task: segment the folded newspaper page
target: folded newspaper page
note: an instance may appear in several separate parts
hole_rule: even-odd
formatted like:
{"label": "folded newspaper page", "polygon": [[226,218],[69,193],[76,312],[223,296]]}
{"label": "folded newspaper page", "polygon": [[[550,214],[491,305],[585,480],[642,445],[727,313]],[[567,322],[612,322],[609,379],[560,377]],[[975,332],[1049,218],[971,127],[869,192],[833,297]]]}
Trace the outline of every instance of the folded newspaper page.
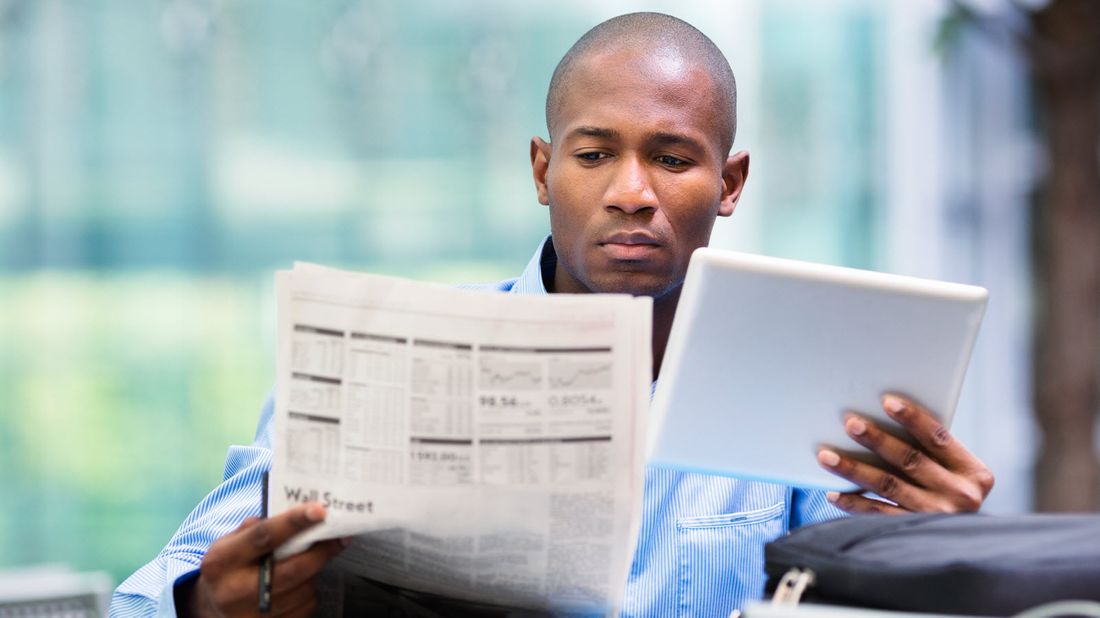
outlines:
{"label": "folded newspaper page", "polygon": [[320,501],[328,507],[327,521],[283,546],[280,555],[294,554],[320,538],[356,537],[338,560],[341,569],[382,583],[462,600],[540,610],[614,613],[620,605],[639,525],[644,465],[644,435],[651,380],[651,299],[617,295],[557,295],[538,297],[475,291],[301,264],[277,274],[278,334],[276,403],[269,511],[275,514],[304,501]]}

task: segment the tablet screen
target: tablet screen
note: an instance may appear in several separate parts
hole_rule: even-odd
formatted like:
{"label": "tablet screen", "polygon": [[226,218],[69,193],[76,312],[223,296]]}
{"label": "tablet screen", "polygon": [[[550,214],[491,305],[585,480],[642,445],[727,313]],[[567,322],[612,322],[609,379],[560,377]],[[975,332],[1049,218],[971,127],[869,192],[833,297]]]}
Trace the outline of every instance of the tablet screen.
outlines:
{"label": "tablet screen", "polygon": [[799,486],[847,491],[855,487],[819,467],[815,455],[822,444],[869,459],[874,457],[844,434],[842,419],[847,410],[859,413],[900,434],[900,429],[882,410],[880,397],[888,392],[910,396],[950,424],[987,300],[985,288],[704,248],[693,253],[654,397],[649,445],[650,464]]}

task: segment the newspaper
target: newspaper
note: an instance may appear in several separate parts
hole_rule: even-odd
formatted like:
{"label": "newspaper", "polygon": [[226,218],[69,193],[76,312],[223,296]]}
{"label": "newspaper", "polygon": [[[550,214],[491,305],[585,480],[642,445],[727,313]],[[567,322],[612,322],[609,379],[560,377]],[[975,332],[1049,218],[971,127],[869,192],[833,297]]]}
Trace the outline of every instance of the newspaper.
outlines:
{"label": "newspaper", "polygon": [[280,555],[296,553],[317,539],[356,536],[339,560],[343,568],[378,582],[456,599],[539,610],[614,613],[620,606],[639,525],[644,463],[643,444],[651,381],[651,299],[617,295],[558,295],[538,297],[475,291],[301,264],[277,274],[278,338],[275,432],[268,510],[275,514],[304,501],[320,501],[328,507],[327,521],[283,546]]}

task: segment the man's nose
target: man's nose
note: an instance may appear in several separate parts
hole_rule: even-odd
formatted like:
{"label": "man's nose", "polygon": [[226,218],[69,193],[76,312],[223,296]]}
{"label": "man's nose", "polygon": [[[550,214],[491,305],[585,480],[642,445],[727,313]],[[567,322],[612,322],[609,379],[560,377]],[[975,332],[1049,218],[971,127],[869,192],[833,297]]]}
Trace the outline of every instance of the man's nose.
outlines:
{"label": "man's nose", "polygon": [[623,157],[615,167],[604,197],[605,208],[618,210],[630,214],[649,209],[655,210],[659,205],[651,182],[650,173],[642,161],[635,157]]}

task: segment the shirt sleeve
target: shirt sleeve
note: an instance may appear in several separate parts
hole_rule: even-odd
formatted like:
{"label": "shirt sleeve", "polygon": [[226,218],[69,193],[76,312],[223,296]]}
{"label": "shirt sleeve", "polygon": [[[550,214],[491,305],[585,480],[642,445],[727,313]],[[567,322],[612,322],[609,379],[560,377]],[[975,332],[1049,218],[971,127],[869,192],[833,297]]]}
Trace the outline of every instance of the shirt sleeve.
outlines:
{"label": "shirt sleeve", "polygon": [[826,490],[794,488],[792,496],[792,507],[790,515],[790,529],[793,530],[801,526],[815,524],[845,516],[848,515],[836,507],[825,498]]}
{"label": "shirt sleeve", "polygon": [[184,521],[168,543],[153,560],[138,570],[121,584],[114,592],[110,609],[111,617],[148,616],[175,616],[174,591],[176,585],[196,575],[206,551],[216,539],[234,530],[249,516],[260,516],[262,474],[270,468],[274,395],[269,395],[262,410],[253,443],[249,446],[231,446],[228,452],[222,482],[216,489],[203,499]]}

